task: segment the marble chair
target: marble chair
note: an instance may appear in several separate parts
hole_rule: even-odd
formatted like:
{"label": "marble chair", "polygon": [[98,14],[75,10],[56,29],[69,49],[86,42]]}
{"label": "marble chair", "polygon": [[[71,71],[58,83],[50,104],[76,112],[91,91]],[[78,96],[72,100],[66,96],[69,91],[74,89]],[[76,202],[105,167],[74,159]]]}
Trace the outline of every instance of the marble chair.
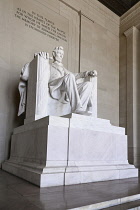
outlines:
{"label": "marble chair", "polygon": [[[29,75],[27,89],[26,113],[25,123],[32,122],[41,118],[48,116],[62,116],[70,114],[72,112],[71,109],[70,103],[64,104],[58,101],[59,100],[52,99],[50,95],[49,90],[48,84],[50,76],[50,67],[49,60],[45,59],[46,58],[39,56],[41,55],[37,55],[29,64],[28,69],[29,67]],[[93,85],[92,99],[92,103],[93,105],[91,110],[90,111],[94,117],[97,117],[97,77],[91,77],[89,76],[85,78],[81,78],[76,81],[79,83],[85,81],[91,81]]]}

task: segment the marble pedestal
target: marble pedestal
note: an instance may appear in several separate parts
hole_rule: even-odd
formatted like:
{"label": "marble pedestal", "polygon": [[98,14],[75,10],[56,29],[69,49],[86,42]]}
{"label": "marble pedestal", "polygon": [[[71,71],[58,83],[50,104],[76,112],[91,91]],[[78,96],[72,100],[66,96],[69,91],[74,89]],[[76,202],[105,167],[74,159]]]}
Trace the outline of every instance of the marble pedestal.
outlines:
{"label": "marble pedestal", "polygon": [[24,125],[15,129],[12,138],[10,159],[4,162],[2,166],[3,170],[7,171],[41,187],[76,184],[109,180],[121,179],[125,178],[136,177],[138,176],[138,170],[132,165],[128,164],[127,157],[127,137],[123,128],[112,126],[108,120],[105,120],[88,116],[84,116],[76,114],[72,114],[71,116],[59,117],[50,116]]}

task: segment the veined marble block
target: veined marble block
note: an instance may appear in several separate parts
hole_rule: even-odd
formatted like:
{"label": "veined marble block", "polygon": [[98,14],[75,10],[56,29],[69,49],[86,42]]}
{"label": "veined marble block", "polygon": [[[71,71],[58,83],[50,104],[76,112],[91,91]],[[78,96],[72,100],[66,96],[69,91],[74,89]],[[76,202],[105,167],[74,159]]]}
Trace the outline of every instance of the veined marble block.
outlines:
{"label": "veined marble block", "polygon": [[10,159],[4,162],[2,166],[3,170],[7,171],[31,182],[41,187],[76,184],[83,183],[119,179],[134,177],[138,177],[138,170],[132,165],[128,164],[127,155],[127,137],[124,128],[120,128],[115,126],[112,126],[108,120],[105,120],[88,116],[84,116],[76,114],[73,114],[63,117],[50,116],[24,125],[15,129],[12,138]]}

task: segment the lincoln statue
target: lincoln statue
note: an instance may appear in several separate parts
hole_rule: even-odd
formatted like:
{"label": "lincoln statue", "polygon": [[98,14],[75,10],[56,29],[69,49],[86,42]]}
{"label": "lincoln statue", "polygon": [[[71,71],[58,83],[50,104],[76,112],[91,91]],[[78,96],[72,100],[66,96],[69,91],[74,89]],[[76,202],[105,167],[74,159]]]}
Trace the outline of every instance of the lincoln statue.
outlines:
{"label": "lincoln statue", "polygon": [[[85,78],[89,76],[92,77],[97,76],[97,74],[96,70],[91,71],[87,71],[80,73],[74,74],[70,71],[69,71],[64,67],[62,62],[64,55],[64,50],[62,46],[59,46],[54,49],[52,53],[53,57],[53,61],[51,65],[50,66],[50,77],[48,85],[49,87],[50,96],[55,100],[57,100],[62,103],[70,103],[72,112],[80,114],[84,114],[87,111],[92,107],[92,83],[89,81],[78,83],[77,82],[79,78]],[[28,64],[29,66],[28,62],[23,68],[20,77],[19,89],[20,95],[20,100],[19,111],[18,115],[20,115],[25,111],[26,99],[27,83],[29,75],[29,71]],[[50,59],[48,53],[44,52],[39,52],[41,53],[36,53],[35,56],[39,54],[39,55],[44,57],[46,59]]]}

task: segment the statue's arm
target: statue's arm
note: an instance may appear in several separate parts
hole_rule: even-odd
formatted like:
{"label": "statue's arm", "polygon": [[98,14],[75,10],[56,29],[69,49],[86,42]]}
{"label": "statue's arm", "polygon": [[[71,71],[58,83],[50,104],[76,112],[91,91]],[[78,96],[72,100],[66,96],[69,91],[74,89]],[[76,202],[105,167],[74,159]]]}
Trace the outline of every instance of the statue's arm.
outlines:
{"label": "statue's arm", "polygon": [[85,78],[86,76],[86,72],[82,72],[80,73],[74,73],[76,81],[77,80],[81,78]]}
{"label": "statue's arm", "polygon": [[64,68],[65,75],[66,74],[73,74],[73,73]]}
{"label": "statue's arm", "polygon": [[89,77],[93,77],[97,76],[97,71],[95,70],[91,70],[93,71],[87,71],[79,73],[74,74],[76,79],[76,80],[81,78],[85,78],[89,76]]}

